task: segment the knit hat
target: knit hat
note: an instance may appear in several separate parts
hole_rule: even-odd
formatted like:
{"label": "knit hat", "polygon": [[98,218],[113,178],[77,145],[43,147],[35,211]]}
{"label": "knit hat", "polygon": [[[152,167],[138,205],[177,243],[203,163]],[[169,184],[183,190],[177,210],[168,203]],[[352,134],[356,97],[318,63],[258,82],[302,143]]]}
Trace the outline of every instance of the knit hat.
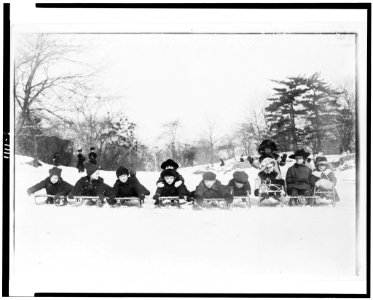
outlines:
{"label": "knit hat", "polygon": [[85,162],[85,167],[87,175],[90,176],[98,170],[99,170],[99,167],[97,165],[87,162],[86,164]]}
{"label": "knit hat", "polygon": [[258,151],[260,154],[264,152],[265,150],[265,148],[269,148],[273,151],[271,152],[276,152],[277,150],[277,146],[275,142],[271,140],[267,139],[262,141],[258,148]]}
{"label": "knit hat", "polygon": [[95,150],[95,147],[91,147],[90,149],[91,151]]}
{"label": "knit hat", "polygon": [[129,172],[127,168],[120,166],[116,171],[116,176],[119,177],[123,175],[127,175],[128,177],[129,173]]}
{"label": "knit hat", "polygon": [[203,180],[209,180],[211,181],[216,180],[216,174],[215,174],[211,172],[205,172],[203,175]]}
{"label": "knit hat", "polygon": [[51,168],[53,169],[49,169],[49,171],[50,177],[54,175],[57,175],[59,178],[61,175],[62,169],[55,167]]}
{"label": "knit hat", "polygon": [[237,183],[241,183],[243,184],[247,182],[248,180],[248,174],[243,171],[237,171],[233,173],[233,177],[235,182]]}
{"label": "knit hat", "polygon": [[297,149],[299,150],[296,150],[294,154],[290,155],[289,158],[294,159],[295,159],[296,156],[303,156],[304,159],[308,157],[311,154],[307,152],[302,149]]}
{"label": "knit hat", "polygon": [[316,166],[320,165],[321,164],[328,165],[328,162],[326,157],[317,157],[316,162],[315,161]]}
{"label": "knit hat", "polygon": [[161,177],[163,178],[169,176],[176,177],[176,171],[172,169],[167,169],[161,172]]}
{"label": "knit hat", "polygon": [[166,169],[167,166],[170,166],[174,168],[175,169],[179,168],[179,166],[176,162],[171,159],[169,159],[167,160],[161,164],[161,167],[162,169]]}

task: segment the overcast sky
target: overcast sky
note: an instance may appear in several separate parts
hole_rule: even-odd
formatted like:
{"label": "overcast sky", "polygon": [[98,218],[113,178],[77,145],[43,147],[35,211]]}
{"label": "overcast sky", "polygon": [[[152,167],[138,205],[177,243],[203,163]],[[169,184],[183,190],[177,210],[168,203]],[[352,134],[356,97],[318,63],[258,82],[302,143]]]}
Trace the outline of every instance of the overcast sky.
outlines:
{"label": "overcast sky", "polygon": [[90,47],[83,60],[94,63],[100,62],[104,65],[103,72],[98,77],[102,90],[109,95],[119,97],[114,110],[125,112],[131,120],[138,124],[138,133],[143,142],[153,146],[160,144],[159,135],[163,124],[180,118],[182,126],[180,133],[185,141],[192,141],[201,137],[206,125],[206,117],[218,123],[219,134],[224,135],[233,130],[238,122],[242,121],[250,111],[264,107],[266,98],[272,95],[274,84],[270,79],[282,80],[289,76],[309,75],[319,71],[323,79],[336,87],[347,83],[353,87],[355,72],[355,40],[354,35],[277,34],[231,35],[156,34],[158,35],[97,34],[93,35],[73,35],[74,39]]}

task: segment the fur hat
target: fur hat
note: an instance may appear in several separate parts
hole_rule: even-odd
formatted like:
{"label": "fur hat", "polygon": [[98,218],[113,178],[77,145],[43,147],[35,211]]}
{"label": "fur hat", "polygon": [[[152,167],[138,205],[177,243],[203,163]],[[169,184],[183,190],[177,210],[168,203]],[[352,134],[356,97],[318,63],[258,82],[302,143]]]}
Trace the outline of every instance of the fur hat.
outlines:
{"label": "fur hat", "polygon": [[315,163],[317,167],[319,165],[322,164],[327,165],[329,164],[326,157],[320,157],[322,156],[318,157],[317,158]]}
{"label": "fur hat", "polygon": [[49,171],[50,177],[54,175],[57,175],[59,177],[61,176],[62,170],[62,169],[55,167],[51,168],[53,169],[49,169]]}
{"label": "fur hat", "polygon": [[176,171],[172,169],[167,169],[163,171],[162,170],[161,177],[163,178],[169,176],[176,177]]}
{"label": "fur hat", "polygon": [[305,159],[306,158],[311,154],[307,152],[302,149],[299,149],[295,151],[294,154],[290,155],[289,158],[294,159],[295,159],[296,156],[301,156]]}
{"label": "fur hat", "polygon": [[161,164],[161,167],[163,170],[166,169],[167,166],[171,166],[175,169],[179,168],[179,166],[176,162],[171,159],[169,159],[165,161]]}
{"label": "fur hat", "polygon": [[99,167],[97,165],[87,162],[86,164],[85,162],[85,167],[87,175],[90,176],[98,170],[99,170]]}
{"label": "fur hat", "polygon": [[271,152],[276,152],[277,150],[277,146],[275,142],[271,140],[267,139],[262,141],[258,148],[258,151],[260,154],[265,152],[265,148],[269,148],[273,151]]}
{"label": "fur hat", "polygon": [[237,183],[241,183],[243,184],[247,182],[248,180],[248,176],[249,178],[248,174],[243,171],[237,171],[233,173],[233,177],[235,182]]}
{"label": "fur hat", "polygon": [[207,180],[211,181],[216,180],[216,174],[215,174],[212,172],[205,172],[203,175],[203,180]]}
{"label": "fur hat", "polygon": [[129,172],[127,168],[120,166],[116,171],[116,176],[119,177],[123,175],[127,175],[128,177],[129,173]]}
{"label": "fur hat", "polygon": [[90,149],[91,151],[95,150],[95,147],[91,147]]}

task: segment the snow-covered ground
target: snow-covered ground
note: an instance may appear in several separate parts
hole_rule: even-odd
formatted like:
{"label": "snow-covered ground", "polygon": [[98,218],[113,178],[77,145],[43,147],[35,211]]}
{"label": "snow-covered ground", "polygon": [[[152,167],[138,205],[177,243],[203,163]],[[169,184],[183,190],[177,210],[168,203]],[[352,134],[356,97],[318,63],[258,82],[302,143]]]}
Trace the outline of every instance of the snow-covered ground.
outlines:
{"label": "snow-covered ground", "polygon": [[[107,205],[101,208],[84,206],[79,207],[46,205],[35,205],[33,198],[26,195],[27,188],[47,177],[50,164],[35,168],[26,163],[32,158],[16,156],[15,169],[15,246],[11,269],[11,295],[31,295],[35,292],[128,292],[263,293],[316,292],[335,293],[364,292],[356,287],[356,227],[355,169],[335,172],[339,182],[337,187],[341,200],[336,207],[298,207],[266,208],[253,205],[251,209],[235,207],[229,210],[214,209],[195,211],[189,204],[180,209],[175,207],[155,209],[151,197],[147,198],[143,208],[129,207],[112,208]],[[222,184],[227,184],[234,171],[233,167],[243,167],[248,174],[252,189],[258,170],[229,160],[224,167],[213,168]],[[207,166],[197,166],[178,170],[185,177],[187,187],[192,191],[199,182]],[[154,194],[158,172],[138,172],[137,178]],[[76,168],[63,167],[62,177],[73,185],[81,176]],[[116,180],[115,172],[101,171],[100,176],[111,186]],[[284,175],[289,164],[281,169]]]}

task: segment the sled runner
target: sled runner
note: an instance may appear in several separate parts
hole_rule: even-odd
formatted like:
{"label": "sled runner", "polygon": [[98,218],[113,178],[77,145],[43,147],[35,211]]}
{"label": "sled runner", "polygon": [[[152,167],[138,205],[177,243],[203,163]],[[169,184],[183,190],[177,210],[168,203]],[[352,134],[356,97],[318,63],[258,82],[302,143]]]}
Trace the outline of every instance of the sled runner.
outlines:
{"label": "sled runner", "polygon": [[251,201],[250,196],[235,196],[234,195],[232,204],[243,203],[249,208],[251,208]]}
{"label": "sled runner", "polygon": [[[52,203],[56,204],[54,199],[55,195],[43,194],[37,194],[39,195],[34,195],[34,200],[35,204],[39,205],[48,204],[48,203],[52,204]],[[61,198],[64,198],[64,196],[61,196]]]}
{"label": "sled runner", "polygon": [[292,206],[303,206],[307,205],[314,206],[318,198],[318,196],[306,196],[301,195],[297,196],[289,196],[289,205]]}
{"label": "sled runner", "polygon": [[282,185],[272,184],[268,182],[265,183],[261,183],[259,187],[259,206],[280,206],[282,207],[287,202],[285,196],[280,195],[285,193],[284,192],[284,188]]}
{"label": "sled runner", "polygon": [[[198,203],[196,199],[194,199],[194,204],[195,208],[199,209],[203,207],[209,208],[212,207],[222,208],[226,209],[230,207],[230,205],[231,204],[227,203],[226,199],[222,198],[204,198],[201,204]],[[221,202],[225,202],[224,203],[222,206]],[[241,196],[240,198],[242,198]]]}
{"label": "sled runner", "polygon": [[129,206],[135,202],[135,203],[138,202],[138,207],[142,207],[142,205],[144,202],[144,200],[141,200],[137,197],[117,197],[116,199],[115,197],[117,204],[116,202],[117,206]]}
{"label": "sled runner", "polygon": [[334,208],[336,204],[336,192],[334,186],[332,190],[328,191],[322,191],[315,187],[314,189],[314,193],[315,199],[309,204],[312,206],[320,204],[331,204]]}
{"label": "sled runner", "polygon": [[180,208],[181,207],[180,200],[178,196],[170,196],[166,197],[159,197],[159,202],[158,206],[161,207],[166,205],[164,204],[168,204],[172,206],[173,204],[177,204],[175,205]]}
{"label": "sled runner", "polygon": [[95,205],[102,207],[103,205],[103,201],[99,201],[98,202],[99,198],[98,196],[74,196],[74,199],[71,199],[67,198],[67,202],[75,206],[80,206],[86,203],[92,206]]}

